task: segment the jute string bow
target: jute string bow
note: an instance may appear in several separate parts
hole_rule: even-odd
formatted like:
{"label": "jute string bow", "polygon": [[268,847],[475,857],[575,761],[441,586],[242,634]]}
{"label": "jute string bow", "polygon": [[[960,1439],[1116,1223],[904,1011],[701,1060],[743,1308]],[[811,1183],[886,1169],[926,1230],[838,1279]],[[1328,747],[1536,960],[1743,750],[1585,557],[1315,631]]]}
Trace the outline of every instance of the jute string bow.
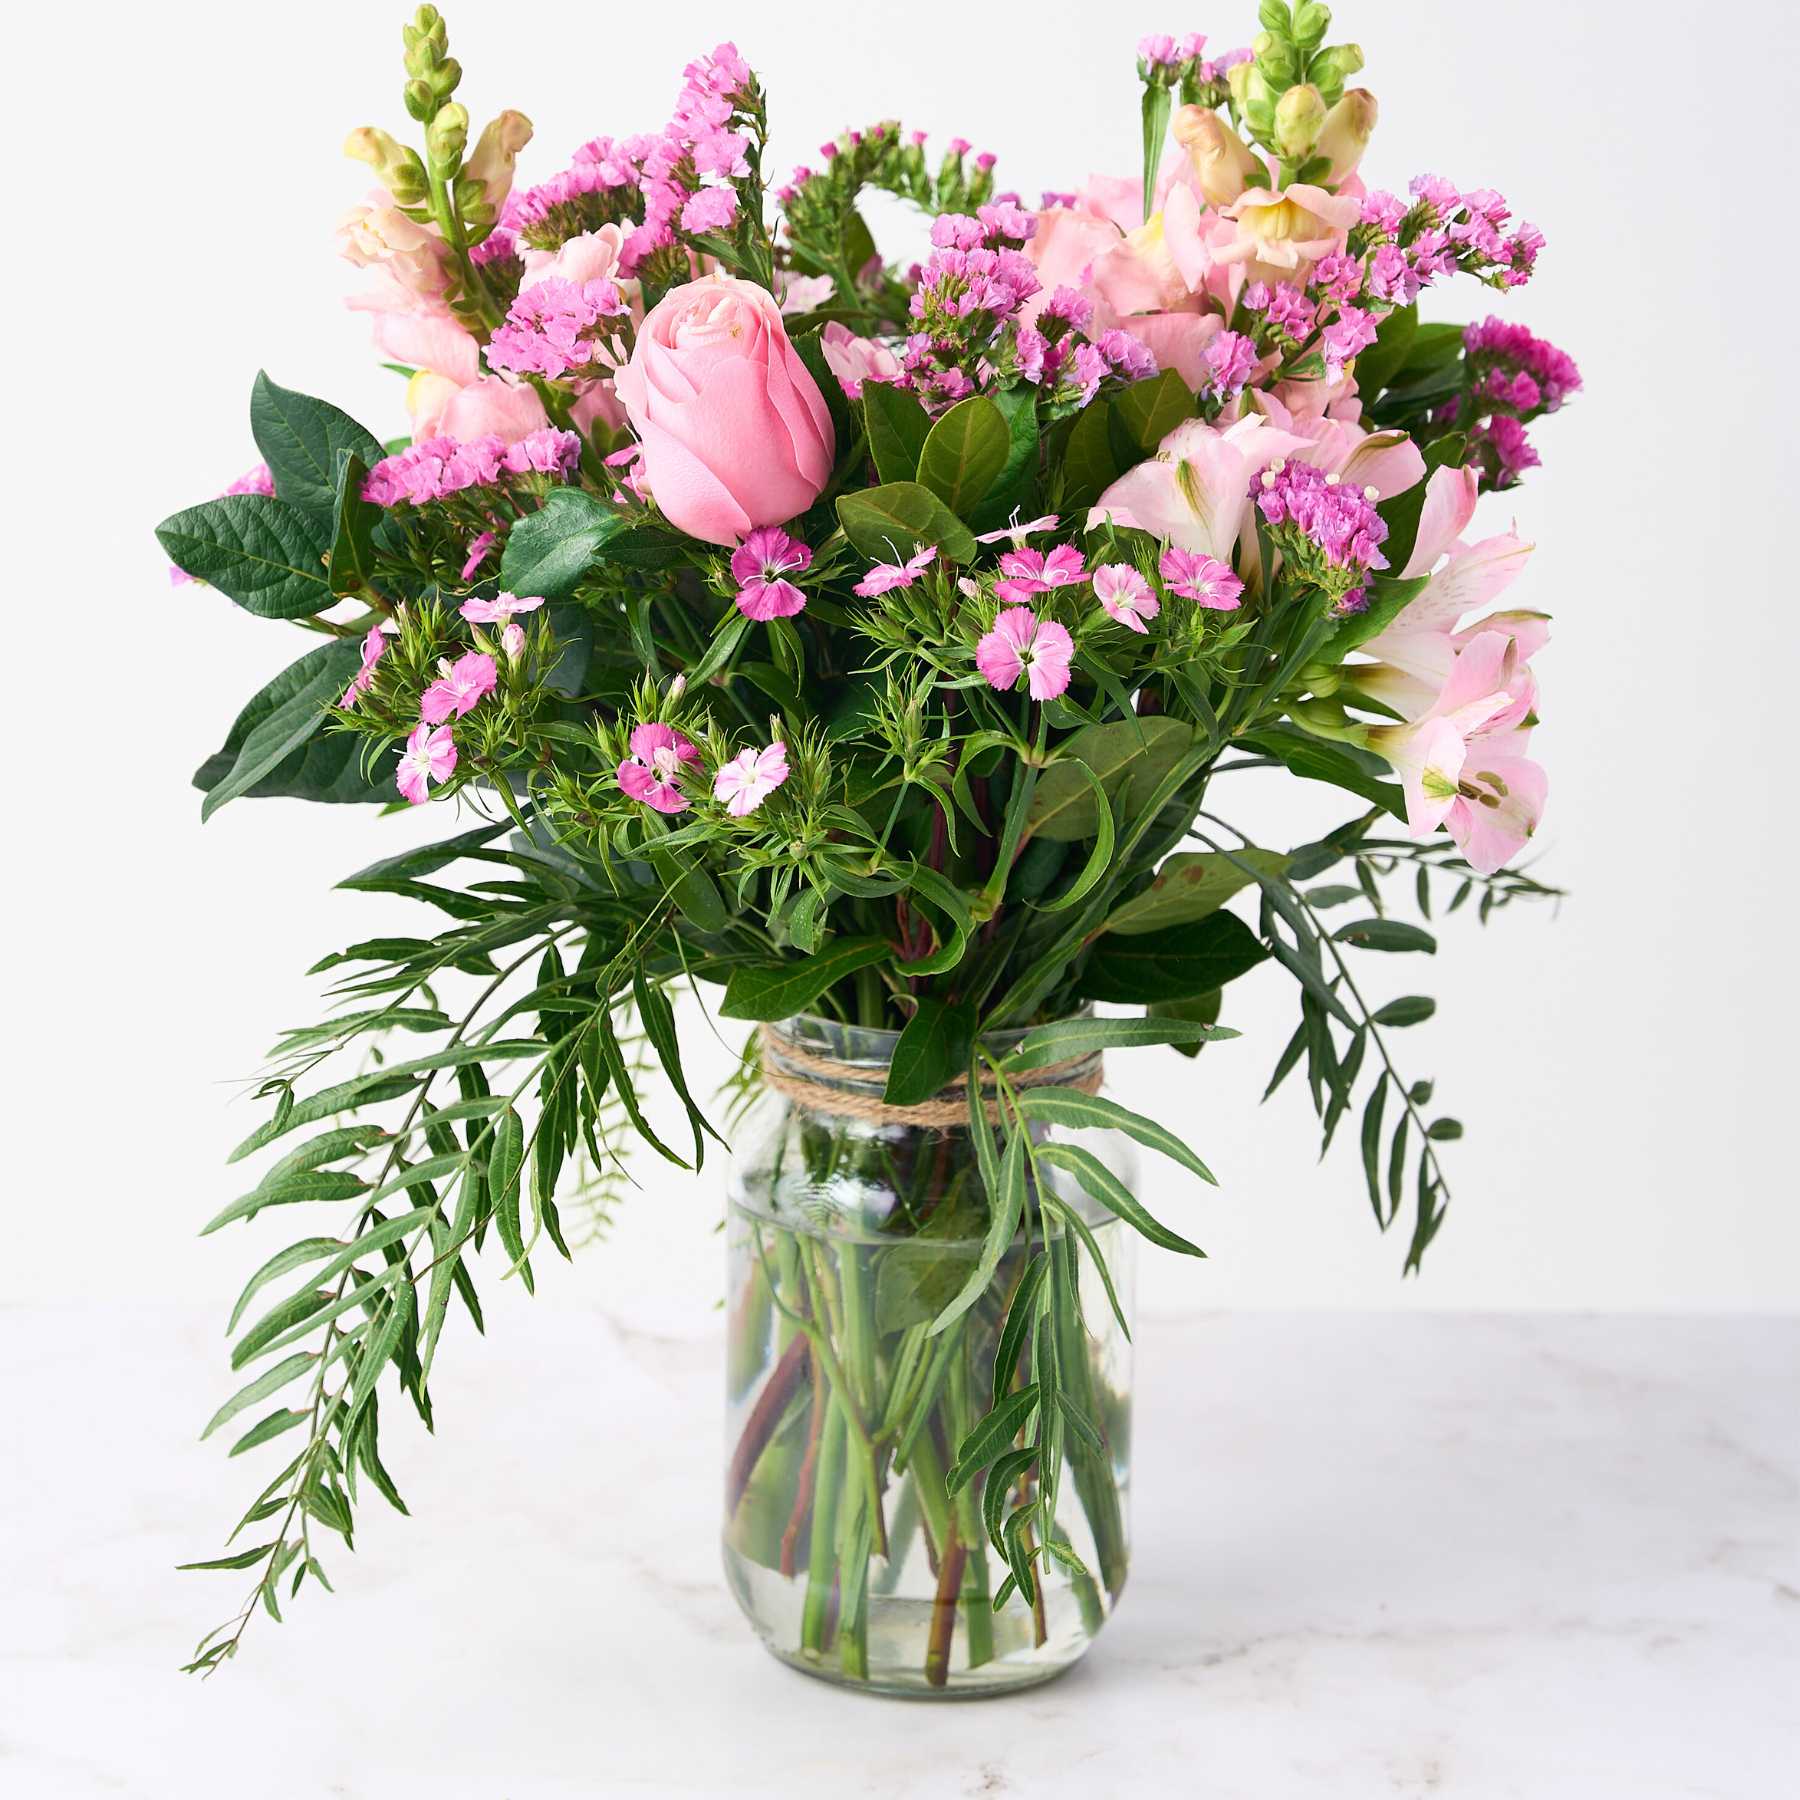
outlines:
{"label": "jute string bow", "polygon": [[[773,1027],[764,1026],[761,1033],[761,1069],[767,1087],[813,1109],[874,1124],[952,1127],[968,1122],[967,1075],[960,1076],[929,1100],[909,1105],[891,1105],[882,1098],[883,1071],[869,1064],[843,1061],[805,1049]],[[1103,1057],[1092,1053],[1008,1076],[1013,1088],[1058,1087],[1090,1094],[1098,1092],[1104,1077]],[[1000,1114],[997,1094],[984,1095],[989,1119],[998,1122]]]}

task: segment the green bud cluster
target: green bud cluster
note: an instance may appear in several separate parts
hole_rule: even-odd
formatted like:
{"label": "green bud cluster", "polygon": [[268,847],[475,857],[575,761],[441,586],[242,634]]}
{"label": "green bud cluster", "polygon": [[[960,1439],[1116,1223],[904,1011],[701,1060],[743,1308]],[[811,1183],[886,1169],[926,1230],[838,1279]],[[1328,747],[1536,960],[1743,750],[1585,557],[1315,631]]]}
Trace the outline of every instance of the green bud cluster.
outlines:
{"label": "green bud cluster", "polygon": [[1285,178],[1305,179],[1329,111],[1342,98],[1347,80],[1364,66],[1362,51],[1355,44],[1327,46],[1323,42],[1331,20],[1330,9],[1316,0],[1261,0],[1258,17],[1262,28],[1253,41],[1254,60],[1234,67],[1229,74],[1232,104],[1251,138],[1283,159]]}
{"label": "green bud cluster", "polygon": [[460,63],[448,54],[447,26],[439,10],[431,4],[420,5],[411,22],[402,26],[405,71],[409,78],[402,92],[407,114],[426,127],[426,158],[431,175],[438,180],[454,180],[468,141],[469,119],[466,109],[452,99],[463,75]]}

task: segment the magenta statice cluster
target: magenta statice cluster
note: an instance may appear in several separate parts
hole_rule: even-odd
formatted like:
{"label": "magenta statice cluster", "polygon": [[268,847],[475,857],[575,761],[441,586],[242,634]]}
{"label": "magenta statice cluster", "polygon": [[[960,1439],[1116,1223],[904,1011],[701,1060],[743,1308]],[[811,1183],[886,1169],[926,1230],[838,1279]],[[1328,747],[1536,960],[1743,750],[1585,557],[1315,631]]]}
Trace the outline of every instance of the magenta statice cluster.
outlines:
{"label": "magenta statice cluster", "polygon": [[1277,541],[1319,585],[1333,592],[1338,612],[1356,612],[1368,604],[1363,582],[1369,573],[1389,566],[1380,548],[1389,531],[1376,509],[1375,490],[1343,482],[1312,464],[1277,460],[1255,478],[1249,491],[1265,521],[1277,534]]}
{"label": "magenta statice cluster", "polygon": [[608,322],[627,314],[628,306],[617,284],[605,279],[579,283],[550,276],[522,289],[509,308],[506,321],[493,335],[485,354],[491,368],[518,374],[536,374],[554,380],[583,369],[603,355],[599,339]]}
{"label": "magenta statice cluster", "polygon": [[1549,342],[1533,335],[1524,325],[1491,317],[1464,329],[1464,352],[1477,374],[1477,392],[1526,416],[1555,411],[1583,384],[1578,367],[1570,356]]}
{"label": "magenta statice cluster", "polygon": [[631,224],[622,249],[621,272],[634,275],[646,258],[675,244],[678,232],[693,235],[725,230],[735,222],[738,201],[733,183],[749,177],[749,138],[734,127],[737,115],[754,93],[754,75],[733,44],[725,43],[687,65],[672,118],[660,133],[596,138],[580,147],[567,170],[510,197],[500,227],[533,247],[554,250],[570,238],[609,222]]}
{"label": "magenta statice cluster", "polygon": [[364,499],[389,509],[404,504],[420,507],[471,489],[497,486],[509,478],[539,473],[566,480],[578,466],[582,440],[574,433],[546,426],[509,445],[493,433],[465,442],[442,436],[424,440],[378,462],[369,472],[362,489]]}

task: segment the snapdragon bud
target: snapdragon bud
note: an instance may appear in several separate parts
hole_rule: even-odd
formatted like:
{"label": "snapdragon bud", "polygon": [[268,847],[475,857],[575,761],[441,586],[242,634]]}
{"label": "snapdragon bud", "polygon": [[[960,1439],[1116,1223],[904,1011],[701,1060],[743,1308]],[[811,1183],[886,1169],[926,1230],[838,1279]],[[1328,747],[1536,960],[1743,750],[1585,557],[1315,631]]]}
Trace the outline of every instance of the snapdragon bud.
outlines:
{"label": "snapdragon bud", "polygon": [[1312,58],[1307,71],[1309,77],[1333,103],[1341,95],[1344,82],[1364,67],[1364,57],[1359,45],[1352,44],[1328,47]]}
{"label": "snapdragon bud", "polygon": [[417,8],[412,22],[403,24],[402,31],[408,73],[421,74],[443,56],[447,47],[447,27],[438,9],[426,3]]}
{"label": "snapdragon bud", "polygon": [[478,185],[480,191],[472,203],[496,216],[507,198],[513,181],[516,156],[529,142],[533,134],[532,122],[520,112],[507,109],[485,126],[464,166],[464,176]]}
{"label": "snapdragon bud", "polygon": [[1174,115],[1173,126],[1175,140],[1186,153],[1205,199],[1214,209],[1230,205],[1241,196],[1252,173],[1260,173],[1261,164],[1230,125],[1214,111],[1197,106],[1183,106]]}
{"label": "snapdragon bud", "polygon": [[1330,158],[1331,167],[1326,179],[1333,186],[1348,179],[1359,165],[1378,118],[1378,106],[1375,96],[1368,89],[1358,88],[1346,92],[1327,114],[1315,147],[1317,154]]}
{"label": "snapdragon bud", "polygon": [[428,81],[421,77],[408,82],[403,92],[403,101],[409,115],[421,123],[427,123],[434,117],[439,105],[439,100]]}
{"label": "snapdragon bud", "polygon": [[1331,15],[1329,8],[1313,0],[1300,0],[1293,10],[1292,35],[1300,47],[1309,51],[1321,44],[1330,25]]}
{"label": "snapdragon bud", "polygon": [[1327,108],[1318,89],[1307,83],[1287,89],[1277,104],[1274,117],[1274,146],[1284,158],[1300,163],[1310,156],[1326,122]]}
{"label": "snapdragon bud", "polygon": [[427,196],[428,184],[425,168],[417,152],[400,144],[380,128],[364,127],[351,132],[345,142],[345,153],[371,167],[379,180],[400,205],[419,204]]}
{"label": "snapdragon bud", "polygon": [[426,150],[433,172],[447,176],[456,170],[467,142],[469,123],[468,111],[458,103],[453,102],[440,109],[426,130]]}

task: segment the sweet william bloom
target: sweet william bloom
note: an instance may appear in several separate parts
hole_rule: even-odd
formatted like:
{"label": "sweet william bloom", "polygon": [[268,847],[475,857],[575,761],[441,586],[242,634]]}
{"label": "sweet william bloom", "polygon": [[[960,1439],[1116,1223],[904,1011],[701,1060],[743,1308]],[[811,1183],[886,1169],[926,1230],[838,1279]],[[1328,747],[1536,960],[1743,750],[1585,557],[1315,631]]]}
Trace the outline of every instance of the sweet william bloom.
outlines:
{"label": "sweet william bloom", "polygon": [[764,527],[750,533],[729,560],[732,577],[740,584],[735,604],[746,617],[759,622],[796,615],[805,608],[806,595],[786,576],[809,567],[812,550],[777,527]]}
{"label": "sweet william bloom", "polygon": [[457,767],[457,753],[450,728],[446,723],[435,728],[423,720],[409,736],[398,765],[396,784],[403,797],[411,804],[422,804],[428,799],[430,786],[447,780]]}
{"label": "sweet william bloom", "polygon": [[1002,691],[1014,688],[1021,673],[1025,673],[1031,698],[1041,701],[1057,697],[1069,686],[1073,642],[1065,628],[1054,621],[1041,620],[1027,607],[1011,607],[999,612],[994,629],[980,639],[976,652],[977,667],[990,686]]}
{"label": "sweet william bloom", "polygon": [[490,530],[479,533],[468,545],[465,562],[461,571],[461,579],[466,582],[472,580],[496,540],[496,533]]}
{"label": "sweet william bloom", "polygon": [[1019,549],[1001,555],[998,566],[1003,579],[995,586],[996,597],[1005,604],[1021,603],[1033,594],[1084,582],[1089,578],[1080,551],[1072,546],[1055,546],[1048,553],[1030,549]]}
{"label": "sweet william bloom", "polygon": [[1095,594],[1102,608],[1112,619],[1139,634],[1147,634],[1146,620],[1158,615],[1161,606],[1150,585],[1136,568],[1126,562],[1101,565],[1094,571],[1092,579]]}
{"label": "sweet william bloom", "polygon": [[915,555],[903,564],[877,564],[871,567],[863,580],[855,585],[853,592],[865,598],[876,597],[893,589],[912,586],[936,556],[936,546],[920,546]]}
{"label": "sweet william bloom", "polygon": [[379,626],[371,627],[363,641],[360,668],[339,702],[340,707],[346,710],[354,708],[358,697],[371,686],[375,667],[386,650],[386,640]]}
{"label": "sweet william bloom", "polygon": [[664,723],[650,723],[637,726],[630,735],[630,755],[617,766],[618,785],[628,796],[664,814],[675,814],[687,810],[692,802],[682,794],[676,781],[684,766],[698,760],[699,750],[685,735]]}
{"label": "sweet william bloom", "polygon": [[660,509],[677,528],[704,542],[733,546],[758,526],[781,524],[805,511],[822,492],[831,472],[836,440],[824,396],[788,339],[775,298],[755,284],[717,274],[673,288],[642,322],[630,360],[614,379],[617,394],[642,445],[645,479]]}
{"label": "sweet william bloom", "polygon": [[440,678],[425,690],[420,702],[421,719],[429,724],[439,724],[451,718],[464,716],[497,686],[497,666],[492,656],[471,650],[458,659],[454,665],[440,664]]}
{"label": "sweet william bloom", "polygon": [[978,543],[993,543],[1009,539],[1016,548],[1020,547],[1026,538],[1042,531],[1055,529],[1059,522],[1058,515],[1044,515],[1028,521],[1021,522],[1016,508],[1006,526],[996,530],[975,535]]}
{"label": "sweet william bloom", "polygon": [[470,622],[484,624],[503,623],[519,614],[536,610],[546,604],[543,596],[517,596],[502,591],[490,599],[471,599],[463,603],[459,610],[461,617]]}
{"label": "sweet william bloom", "polygon": [[526,647],[526,634],[524,628],[515,621],[509,621],[502,628],[500,640],[503,652],[509,660],[516,661]]}
{"label": "sweet william bloom", "polygon": [[1172,545],[1163,552],[1159,561],[1159,572],[1171,592],[1212,610],[1234,610],[1239,606],[1244,584],[1226,563],[1204,553],[1190,552]]}
{"label": "sweet william bloom", "polygon": [[746,749],[716,771],[713,786],[714,797],[725,804],[732,816],[743,817],[756,810],[768,796],[786,781],[790,773],[785,754],[785,742],[778,739],[761,751]]}

